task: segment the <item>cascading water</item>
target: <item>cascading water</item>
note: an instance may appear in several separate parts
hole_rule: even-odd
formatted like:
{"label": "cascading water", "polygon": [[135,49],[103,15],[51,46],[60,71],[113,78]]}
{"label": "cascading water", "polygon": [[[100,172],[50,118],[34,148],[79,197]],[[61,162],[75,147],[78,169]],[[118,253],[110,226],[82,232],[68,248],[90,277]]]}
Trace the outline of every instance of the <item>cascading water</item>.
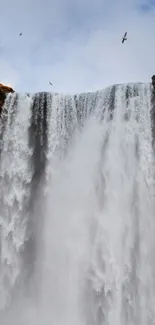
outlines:
{"label": "cascading water", "polygon": [[154,107],[150,86],[141,84],[117,85],[95,93],[72,96],[64,96],[57,94],[44,93],[33,95],[12,95],[7,98],[1,120],[0,133],[0,247],[0,320],[3,325],[107,325],[155,325],[155,265],[154,256],[155,242],[154,238],[155,228],[154,213],[155,209],[154,156],[153,140],[154,132],[153,117]]}

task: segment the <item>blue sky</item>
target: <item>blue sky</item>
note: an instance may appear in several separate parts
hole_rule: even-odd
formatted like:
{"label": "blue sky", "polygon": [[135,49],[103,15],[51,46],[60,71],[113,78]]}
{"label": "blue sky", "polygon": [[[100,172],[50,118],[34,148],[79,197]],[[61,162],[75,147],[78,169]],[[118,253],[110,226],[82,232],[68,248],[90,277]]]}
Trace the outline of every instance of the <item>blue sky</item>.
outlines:
{"label": "blue sky", "polygon": [[[115,83],[124,82],[149,82],[151,77],[155,72],[155,0],[61,0],[6,0],[1,4],[2,15],[1,13],[0,26],[1,35],[0,42],[0,65],[1,77],[0,82],[12,85],[15,90],[23,92],[26,91],[34,92],[43,90],[67,93],[74,93],[84,91],[93,91]],[[121,38],[126,30],[128,33],[128,41],[122,45]],[[49,81],[53,82],[53,87],[49,86]],[[23,36],[19,37],[19,32],[23,32]]]}

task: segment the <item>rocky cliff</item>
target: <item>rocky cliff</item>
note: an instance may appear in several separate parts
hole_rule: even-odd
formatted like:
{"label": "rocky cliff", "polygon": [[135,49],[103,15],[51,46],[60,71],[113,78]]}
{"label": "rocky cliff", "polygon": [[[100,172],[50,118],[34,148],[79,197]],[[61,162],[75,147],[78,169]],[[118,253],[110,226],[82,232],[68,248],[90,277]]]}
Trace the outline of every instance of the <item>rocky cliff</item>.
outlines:
{"label": "rocky cliff", "polygon": [[15,92],[11,87],[4,85],[0,83],[0,113],[1,113],[3,105],[4,105],[5,100],[8,93],[12,93]]}

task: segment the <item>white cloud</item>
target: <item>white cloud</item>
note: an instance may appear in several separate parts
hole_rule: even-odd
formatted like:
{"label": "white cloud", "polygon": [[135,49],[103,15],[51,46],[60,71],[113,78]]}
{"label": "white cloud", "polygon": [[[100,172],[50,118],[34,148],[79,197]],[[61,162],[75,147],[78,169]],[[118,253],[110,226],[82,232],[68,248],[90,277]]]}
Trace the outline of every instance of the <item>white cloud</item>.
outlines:
{"label": "white cloud", "polygon": [[2,59],[0,59],[0,72],[1,78],[0,82],[2,82],[7,85],[13,87],[18,87],[16,86],[20,85],[20,77],[17,70],[16,70],[12,67],[11,66],[6,60]]}
{"label": "white cloud", "polygon": [[[8,16],[8,23],[0,44],[0,61],[1,77],[0,82],[11,83],[15,89],[23,91],[30,91],[51,90],[62,92],[69,92],[90,91],[100,89],[110,84],[124,82],[134,82],[138,81],[149,82],[151,77],[155,72],[154,54],[155,50],[154,32],[155,28],[155,11],[153,10],[146,12],[140,10],[140,6],[149,3],[132,0],[125,1],[121,0],[107,0],[73,1],[69,0],[49,1],[14,1],[8,0],[8,4],[4,3],[5,6],[0,24],[0,30]],[[121,37],[125,31],[128,31],[128,40],[123,45],[121,42]],[[54,88],[49,87],[49,80],[53,82]],[[19,38],[18,33],[23,30],[23,36]],[[9,7],[10,2],[10,10],[6,9]]]}

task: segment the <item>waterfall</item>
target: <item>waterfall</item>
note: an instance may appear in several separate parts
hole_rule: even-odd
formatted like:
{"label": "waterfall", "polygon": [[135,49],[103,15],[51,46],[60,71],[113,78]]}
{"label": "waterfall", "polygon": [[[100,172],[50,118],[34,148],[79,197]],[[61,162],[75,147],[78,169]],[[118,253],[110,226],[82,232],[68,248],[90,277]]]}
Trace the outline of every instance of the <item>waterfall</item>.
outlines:
{"label": "waterfall", "polygon": [[49,93],[27,94],[12,94],[7,97],[0,122],[0,319],[2,324],[9,325],[105,325],[155,325],[155,242],[154,238],[155,228],[155,221],[154,217],[155,205],[154,113],[155,109],[154,98],[149,84],[123,84],[113,86],[97,92],[78,94],[73,96]]}

